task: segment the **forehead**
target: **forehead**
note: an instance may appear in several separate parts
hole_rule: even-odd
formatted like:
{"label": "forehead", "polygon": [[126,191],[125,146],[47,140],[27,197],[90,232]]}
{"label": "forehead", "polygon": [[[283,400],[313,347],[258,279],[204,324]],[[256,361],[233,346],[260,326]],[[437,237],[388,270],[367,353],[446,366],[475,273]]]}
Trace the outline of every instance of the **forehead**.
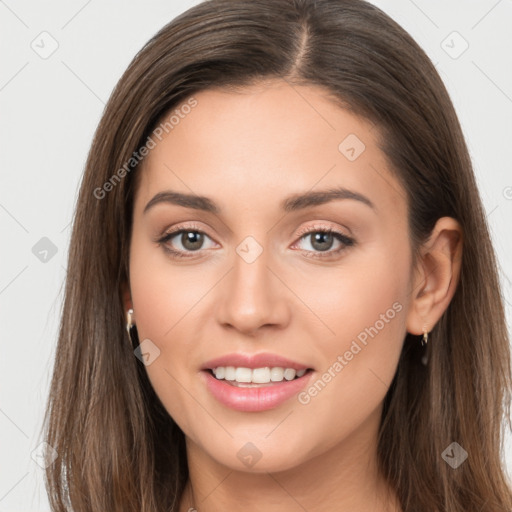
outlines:
{"label": "forehead", "polygon": [[336,106],[321,87],[290,85],[282,80],[232,90],[210,89],[193,95],[196,103],[194,107],[181,110],[182,104],[177,106],[163,118],[163,122],[175,113],[172,124],[160,125],[159,137],[152,136],[156,144],[144,161],[136,197],[136,208],[140,210],[156,194],[165,189],[214,197],[222,210],[235,212],[237,208],[256,210],[280,205],[284,196],[309,190],[342,186],[370,197],[379,211],[400,214],[405,214],[405,192],[389,170],[385,156],[377,144],[378,130],[372,123]]}

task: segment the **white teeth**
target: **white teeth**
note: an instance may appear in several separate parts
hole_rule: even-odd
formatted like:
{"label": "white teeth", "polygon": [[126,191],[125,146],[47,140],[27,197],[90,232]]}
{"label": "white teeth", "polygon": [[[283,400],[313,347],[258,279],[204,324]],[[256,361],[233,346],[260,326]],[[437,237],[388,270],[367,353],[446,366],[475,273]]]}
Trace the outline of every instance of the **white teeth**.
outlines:
{"label": "white teeth", "polygon": [[230,366],[226,367],[217,367],[212,370],[216,378],[220,380],[234,381],[240,383],[247,383],[264,384],[272,382],[280,382],[284,380],[290,381],[294,379],[302,376],[306,373],[307,369],[296,370],[292,368],[272,367],[264,367],[252,369],[244,367],[235,367]]}
{"label": "white teeth", "polygon": [[287,380],[292,380],[294,379],[296,374],[296,370],[294,369],[288,368],[284,370],[284,378]]}
{"label": "white teeth", "polygon": [[284,374],[284,369],[279,367],[277,367],[271,369],[270,376],[271,381],[275,382],[279,382],[283,380]]}
{"label": "white teeth", "polygon": [[254,383],[266,383],[270,382],[270,377],[271,373],[269,367],[265,367],[263,368],[257,368],[253,370],[252,371],[251,381]]}
{"label": "white teeth", "polygon": [[236,380],[235,379],[235,368],[233,367],[225,367],[225,380],[232,381]]}
{"label": "white teeth", "polygon": [[235,372],[235,379],[237,382],[241,382],[250,383],[252,380],[252,371],[250,368],[238,367]]}
{"label": "white teeth", "polygon": [[215,375],[217,379],[224,379],[226,372],[226,368],[224,367],[219,367],[214,370]]}

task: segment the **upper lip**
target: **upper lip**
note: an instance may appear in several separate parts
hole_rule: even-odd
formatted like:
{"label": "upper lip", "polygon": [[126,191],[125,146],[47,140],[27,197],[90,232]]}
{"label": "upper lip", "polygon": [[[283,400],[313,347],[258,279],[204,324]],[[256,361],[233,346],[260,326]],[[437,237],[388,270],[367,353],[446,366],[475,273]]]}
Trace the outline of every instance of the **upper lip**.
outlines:
{"label": "upper lip", "polygon": [[273,367],[292,368],[296,370],[309,369],[310,366],[297,362],[276,354],[268,353],[249,354],[237,353],[232,353],[209,360],[202,365],[201,370],[213,369],[219,367],[225,367],[229,366],[250,368],[252,369],[266,367]]}

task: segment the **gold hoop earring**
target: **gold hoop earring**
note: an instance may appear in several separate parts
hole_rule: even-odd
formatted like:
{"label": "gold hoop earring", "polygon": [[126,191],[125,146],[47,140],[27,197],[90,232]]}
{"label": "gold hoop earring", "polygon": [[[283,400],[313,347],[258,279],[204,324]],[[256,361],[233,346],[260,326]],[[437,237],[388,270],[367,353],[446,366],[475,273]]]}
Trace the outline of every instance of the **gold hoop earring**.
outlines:
{"label": "gold hoop earring", "polygon": [[422,346],[423,346],[427,345],[428,341],[428,334],[426,330],[425,330],[423,334],[423,337],[421,341]]}

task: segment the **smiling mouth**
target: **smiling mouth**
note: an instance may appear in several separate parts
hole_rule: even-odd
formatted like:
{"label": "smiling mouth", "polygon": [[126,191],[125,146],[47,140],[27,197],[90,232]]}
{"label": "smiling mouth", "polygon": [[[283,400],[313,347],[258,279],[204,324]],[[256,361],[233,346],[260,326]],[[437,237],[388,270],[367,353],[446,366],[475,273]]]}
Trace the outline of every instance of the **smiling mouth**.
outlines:
{"label": "smiling mouth", "polygon": [[218,380],[224,381],[232,386],[249,388],[254,387],[270,386],[289,381],[297,380],[313,371],[311,368],[296,370],[292,368],[274,367],[249,368],[241,367],[226,366],[205,370]]}

